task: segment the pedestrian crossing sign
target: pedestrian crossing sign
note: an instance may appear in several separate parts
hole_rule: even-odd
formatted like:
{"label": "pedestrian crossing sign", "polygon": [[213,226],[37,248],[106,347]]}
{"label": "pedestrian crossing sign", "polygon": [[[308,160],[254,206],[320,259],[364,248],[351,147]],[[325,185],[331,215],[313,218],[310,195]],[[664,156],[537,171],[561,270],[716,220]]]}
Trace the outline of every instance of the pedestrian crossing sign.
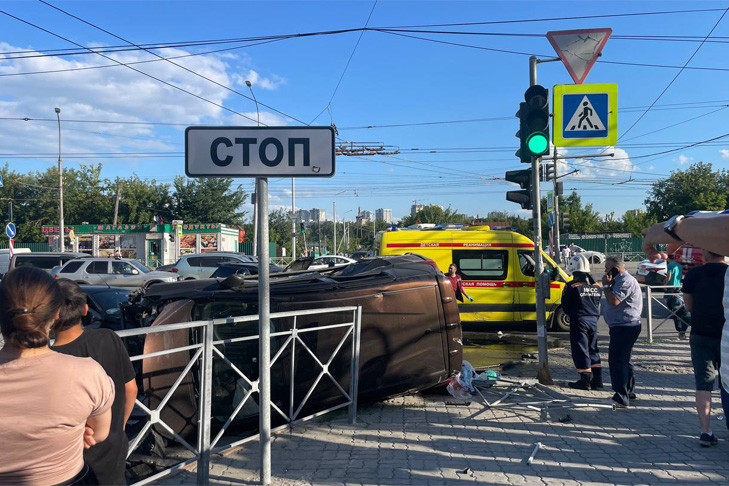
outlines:
{"label": "pedestrian crossing sign", "polygon": [[577,85],[555,85],[553,89],[553,106],[554,112],[553,145],[558,147],[581,146],[602,146],[615,145],[617,141],[617,84],[581,84]]}

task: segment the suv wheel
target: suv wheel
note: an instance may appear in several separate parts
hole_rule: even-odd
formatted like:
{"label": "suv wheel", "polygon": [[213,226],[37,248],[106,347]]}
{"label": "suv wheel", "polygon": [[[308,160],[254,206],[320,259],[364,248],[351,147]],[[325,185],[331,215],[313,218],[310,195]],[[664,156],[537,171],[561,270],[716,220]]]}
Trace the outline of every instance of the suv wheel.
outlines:
{"label": "suv wheel", "polygon": [[556,331],[570,331],[570,320],[568,315],[564,311],[561,305],[554,313],[552,317],[552,329]]}

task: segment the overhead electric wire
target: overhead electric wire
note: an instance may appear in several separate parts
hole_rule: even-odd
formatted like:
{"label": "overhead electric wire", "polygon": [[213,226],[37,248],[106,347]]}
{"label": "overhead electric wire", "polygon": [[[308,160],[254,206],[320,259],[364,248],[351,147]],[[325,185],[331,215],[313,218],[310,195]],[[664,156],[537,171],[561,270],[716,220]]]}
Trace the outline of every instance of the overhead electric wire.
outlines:
{"label": "overhead electric wire", "polygon": [[[163,60],[170,60],[186,58],[231,51],[280,41],[286,39],[274,39],[270,40],[257,42],[240,46],[231,47],[227,48],[188,54],[158,59],[151,59],[140,61],[132,61],[125,63],[128,65],[134,65],[161,62]],[[6,77],[26,75],[51,74],[55,73],[80,71],[109,68],[121,67],[118,63],[112,64],[61,69],[12,73],[0,73],[0,77]],[[5,60],[1,58],[0,60]]]}
{"label": "overhead electric wire", "polygon": [[319,118],[324,111],[331,107],[331,104],[340,86],[350,64],[359,45],[365,31],[366,30],[373,13],[376,7],[378,0],[375,0],[364,25],[350,55],[333,92],[327,104],[324,108],[309,124],[310,125]]}
{"label": "overhead electric wire", "polygon": [[[235,114],[255,122],[256,120],[232,109],[196,94],[183,88],[151,75],[110,57],[99,53],[98,55],[124,66],[136,72],[159,82],[165,85],[190,95],[200,100],[218,107],[224,110]],[[85,47],[76,42],[51,31],[2,10],[0,10],[1,13],[9,17],[70,43],[80,47]],[[89,51],[93,52],[93,50],[88,47]]]}
{"label": "overhead electric wire", "polygon": [[[696,55],[704,44],[703,40],[685,63],[681,69],[677,72],[668,84],[654,100],[651,104],[618,139],[619,140],[626,136],[644,117],[651,109],[669,89],[691,61]],[[707,35],[705,36],[704,41],[712,34],[729,10],[729,8],[725,8],[720,18],[715,23]]]}
{"label": "overhead electric wire", "polygon": [[413,28],[436,27],[465,26],[478,25],[492,25],[522,23],[547,22],[571,20],[582,20],[602,18],[612,18],[642,16],[666,15],[677,14],[696,13],[720,11],[725,10],[721,8],[715,8],[711,9],[694,9],[652,12],[633,12],[612,14],[585,15],[524,19],[498,20],[474,22],[435,24],[410,25],[389,27],[390,28]]}
{"label": "overhead electric wire", "polygon": [[[261,102],[255,100],[251,97],[241,92],[227,86],[171,60],[163,57],[148,49],[143,49],[148,53],[177,67],[189,73],[199,77],[220,87],[226,90],[256,103],[284,116],[306,125],[306,123],[290,115]],[[136,47],[141,47],[136,44],[101,27],[94,24],[51,4],[45,0],[38,0],[39,2],[81,22],[105,33],[113,37]],[[252,121],[256,121],[259,125],[261,120],[255,120],[242,114],[240,115]]]}

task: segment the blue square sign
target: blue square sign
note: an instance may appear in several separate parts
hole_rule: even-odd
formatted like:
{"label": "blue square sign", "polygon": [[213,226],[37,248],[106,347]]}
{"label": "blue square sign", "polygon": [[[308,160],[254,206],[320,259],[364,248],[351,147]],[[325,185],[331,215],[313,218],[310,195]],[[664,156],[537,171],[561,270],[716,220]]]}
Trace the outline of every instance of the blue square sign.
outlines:
{"label": "blue square sign", "polygon": [[587,94],[567,94],[563,95],[563,110],[564,115],[562,128],[564,138],[603,138],[607,137],[608,131],[608,97],[607,93],[591,93]]}

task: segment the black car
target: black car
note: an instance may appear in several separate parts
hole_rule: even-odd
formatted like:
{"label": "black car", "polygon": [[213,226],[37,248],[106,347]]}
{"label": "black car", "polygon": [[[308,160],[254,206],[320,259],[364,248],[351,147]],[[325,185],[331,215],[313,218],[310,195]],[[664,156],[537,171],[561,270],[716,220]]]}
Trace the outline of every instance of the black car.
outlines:
{"label": "black car", "polygon": [[127,301],[131,290],[126,288],[97,285],[82,285],[81,288],[87,295],[87,303],[89,307],[89,312],[83,319],[83,323],[84,327],[95,328],[106,328],[117,331],[122,329],[121,317],[119,304]]}
{"label": "black car", "polygon": [[[230,263],[226,264],[220,265],[211,276],[211,278],[226,278],[232,275],[258,275],[259,263]],[[274,264],[269,264],[269,272],[273,273],[284,272],[283,268]]]}

